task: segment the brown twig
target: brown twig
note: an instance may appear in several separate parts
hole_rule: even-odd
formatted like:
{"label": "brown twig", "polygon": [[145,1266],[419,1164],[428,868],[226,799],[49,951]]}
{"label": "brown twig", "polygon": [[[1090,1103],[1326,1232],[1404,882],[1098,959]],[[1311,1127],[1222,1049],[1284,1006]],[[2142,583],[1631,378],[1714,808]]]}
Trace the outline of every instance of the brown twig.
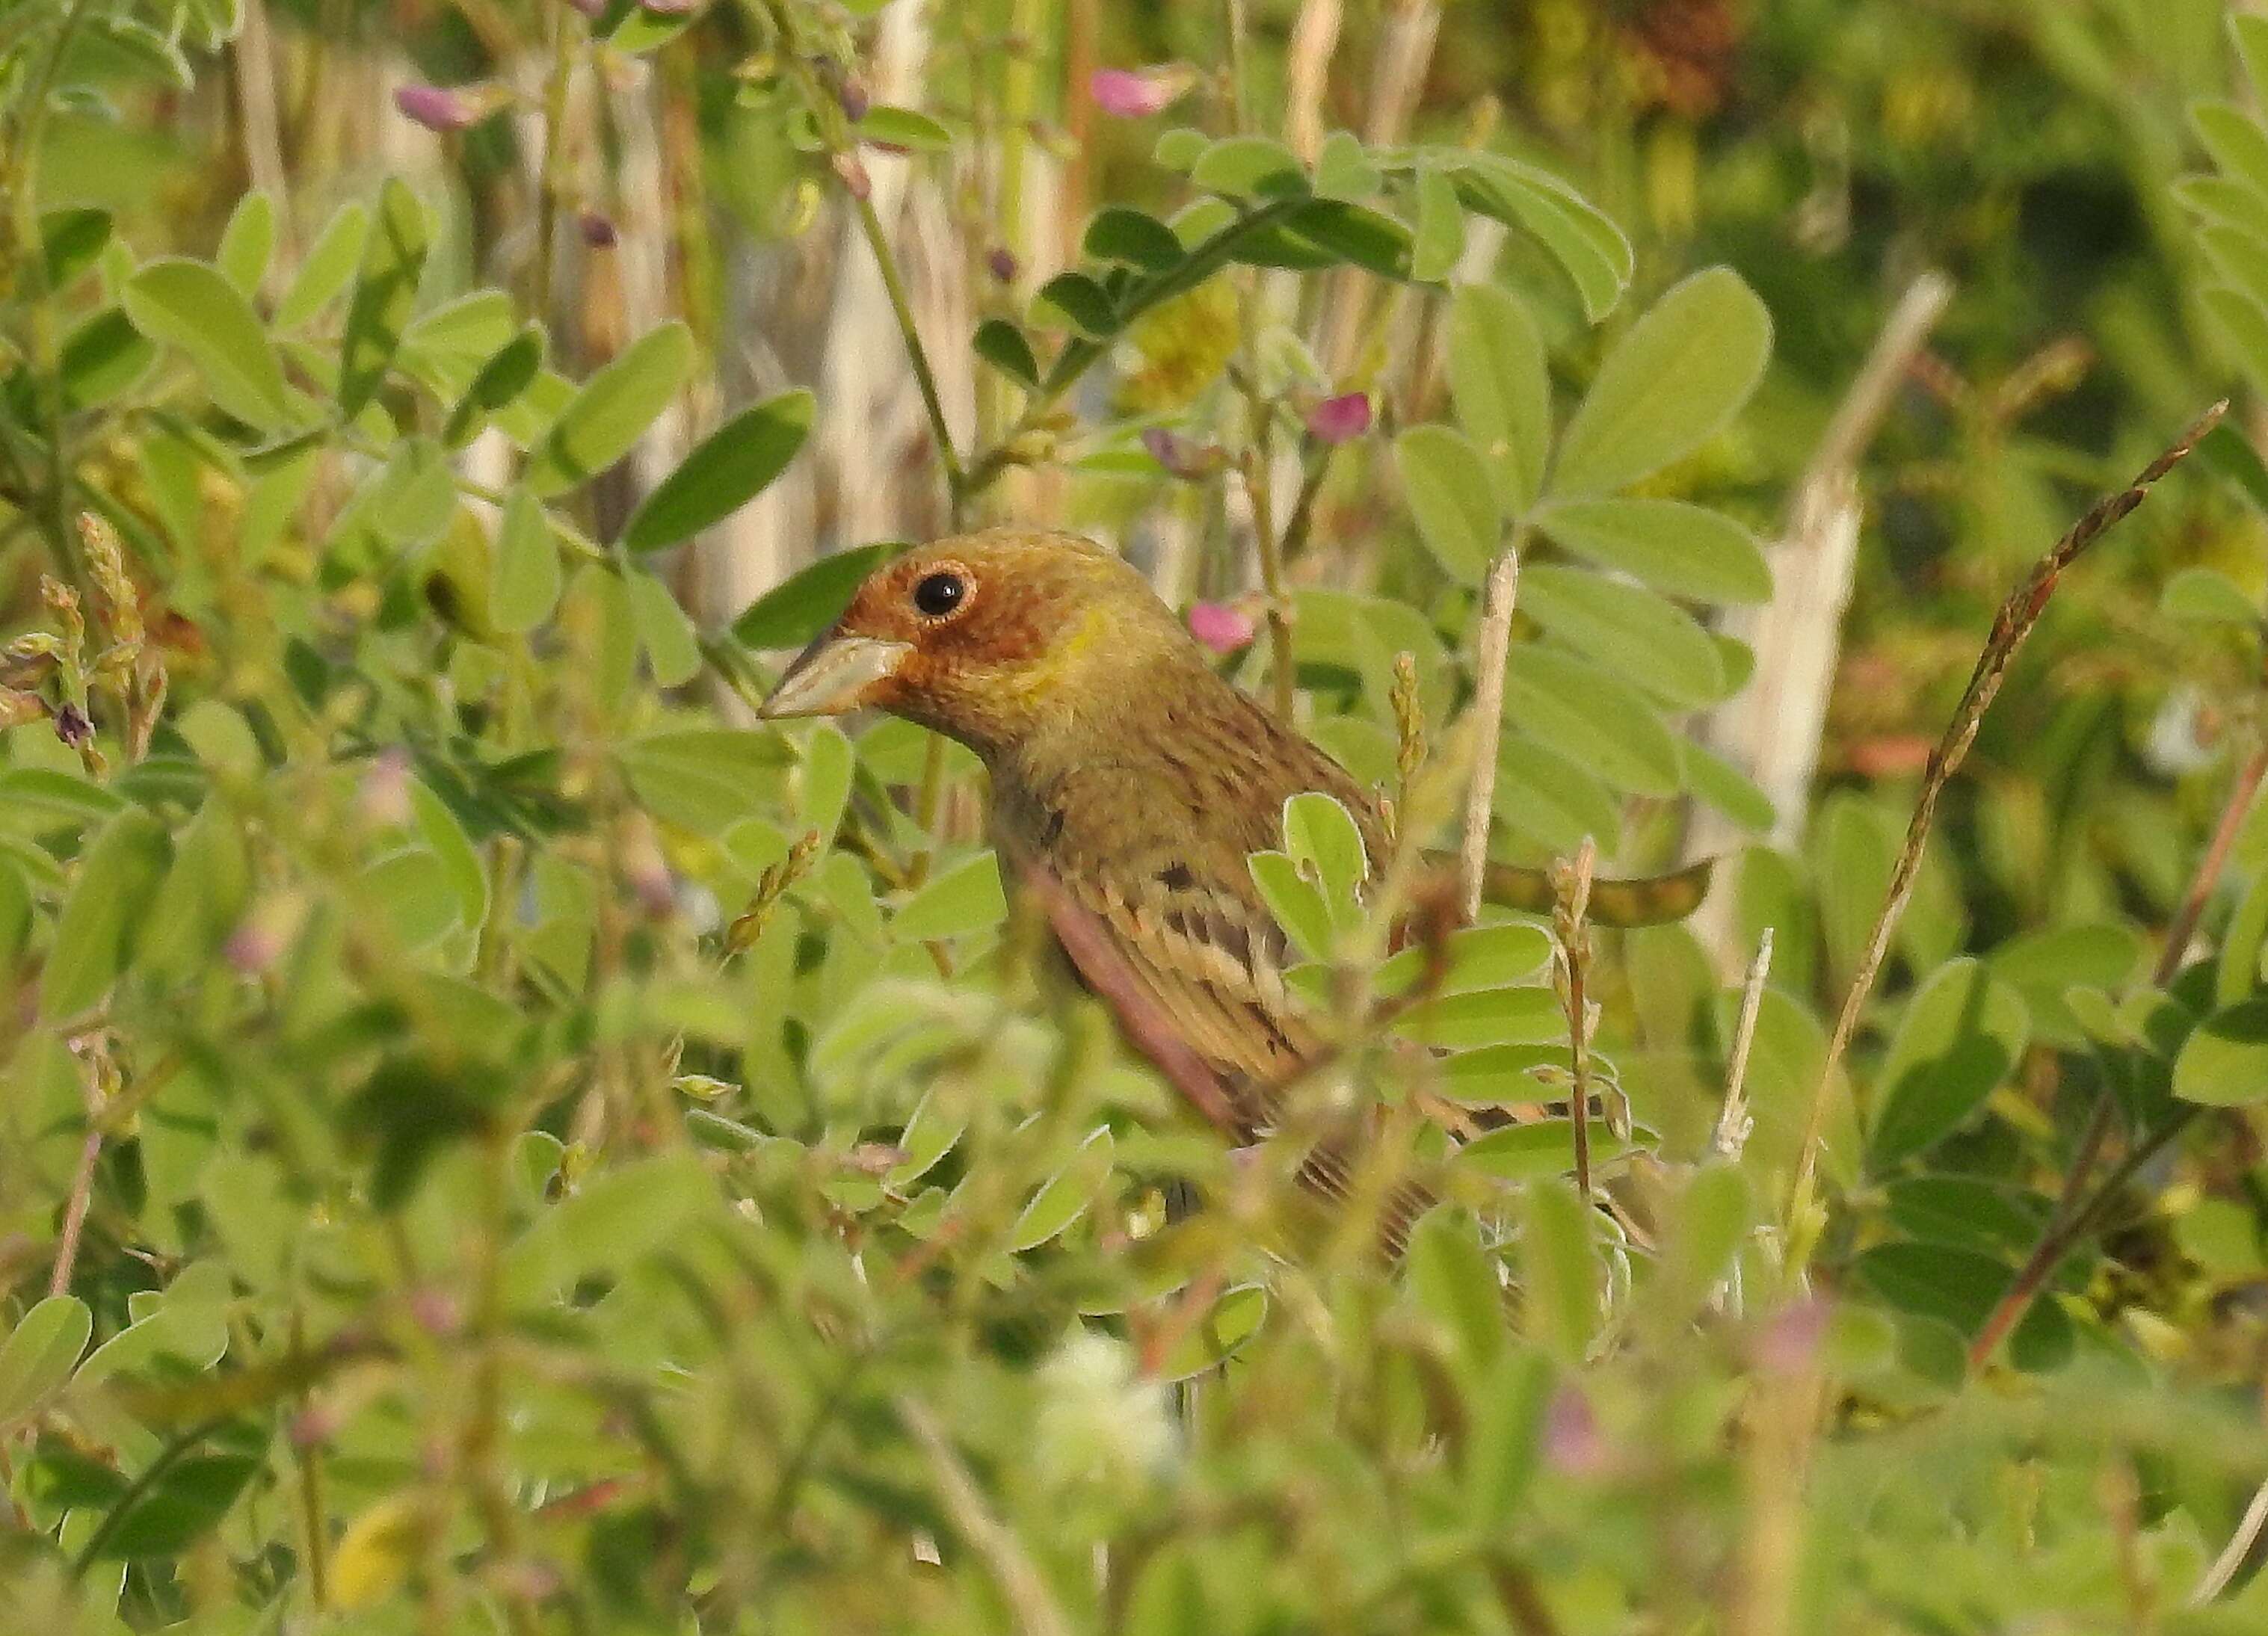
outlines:
{"label": "brown twig", "polygon": [[1515,606],[1520,563],[1517,545],[1507,547],[1492,565],[1484,587],[1482,620],[1476,641],[1476,692],[1466,730],[1472,767],[1464,812],[1460,859],[1461,905],[1464,920],[1469,923],[1477,919],[1484,880],[1512,619]]}
{"label": "brown twig", "polygon": [[2174,445],[2152,461],[2128,487],[2098,502],[2041,558],[1999,609],[1970,680],[1947,730],[1929,755],[1921,788],[1884,902],[1845,997],[1808,1113],[1786,1214],[1792,1247],[1790,1273],[1800,1272],[1813,1236],[1803,1225],[1814,1214],[1817,1155],[1830,1089],[1887,954],[1889,940],[1911,893],[1939,799],[1971,747],[1988,708],[2064,573],[2101,536],[2139,505],[2154,485],[2187,456],[2228,410],[2225,400],[2210,407]]}
{"label": "brown twig", "polygon": [[1592,1199],[1588,1110],[1588,1046],[1590,1030],[1587,990],[1590,949],[1587,917],[1596,853],[1594,841],[1587,835],[1572,862],[1564,861],[1554,868],[1554,884],[1557,899],[1553,918],[1559,953],[1555,974],[1567,1022],[1571,1050],[1572,1092],[1570,1100],[1573,1138],[1575,1178],[1579,1195],[1587,1207]]}

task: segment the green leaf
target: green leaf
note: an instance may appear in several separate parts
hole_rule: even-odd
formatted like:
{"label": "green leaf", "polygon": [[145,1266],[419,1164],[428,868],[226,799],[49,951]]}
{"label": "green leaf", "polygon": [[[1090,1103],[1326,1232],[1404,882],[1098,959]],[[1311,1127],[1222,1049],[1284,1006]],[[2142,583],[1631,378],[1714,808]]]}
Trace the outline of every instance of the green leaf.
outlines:
{"label": "green leaf", "polygon": [[109,211],[92,207],[67,207],[40,213],[40,231],[44,253],[47,291],[53,296],[62,294],[99,259],[112,239],[114,223]]}
{"label": "green leaf", "polygon": [[1555,1179],[1537,1183],[1528,1188],[1519,1248],[1528,1328],[1554,1357],[1565,1364],[1580,1363],[1600,1318],[1600,1265],[1594,1244],[1594,1212],[1580,1201],[1572,1185]]}
{"label": "green leaf", "polygon": [[926,942],[953,937],[990,928],[1006,919],[1006,904],[997,859],[988,849],[977,853],[924,884],[899,910],[890,923],[893,935],[902,942]]}
{"label": "green leaf", "polygon": [[632,621],[657,685],[665,688],[681,686],[699,673],[702,663],[698,638],[688,618],[670,588],[653,574],[631,569],[624,574]]}
{"label": "green leaf", "polygon": [[1493,1260],[1481,1248],[1472,1219],[1460,1212],[1437,1208],[1428,1213],[1411,1235],[1404,1263],[1409,1288],[1419,1308],[1434,1319],[1453,1339],[1468,1372],[1476,1379],[1484,1376],[1505,1350],[1506,1327],[1504,1295]]}
{"label": "green leaf", "polygon": [[1158,1378],[1167,1383],[1183,1380],[1219,1367],[1237,1353],[1259,1329],[1265,1317],[1269,1303],[1265,1288],[1258,1285],[1243,1285],[1226,1289],[1207,1312],[1170,1351],[1158,1371]]}
{"label": "green leaf", "polygon": [[2243,436],[2225,423],[2215,426],[2198,444],[2198,452],[2201,461],[2234,486],[2257,510],[2268,511],[2268,465]]}
{"label": "green leaf", "polygon": [[1541,492],[1551,435],[1550,395],[1544,345],[1524,302],[1509,291],[1491,286],[1463,285],[1451,297],[1447,370],[1457,419],[1485,459],[1501,506],[1513,516],[1525,515]]}
{"label": "green leaf", "polygon": [[[2264,944],[2268,944],[2268,873],[2263,873],[2250,884],[2225,931],[2216,966],[2213,1000],[2218,1008],[2235,1004],[2252,995],[2260,984],[2261,956]],[[2095,987],[2115,988],[2118,977]]]}
{"label": "green leaf", "polygon": [[2268,195],[2268,131],[2233,102],[2209,99],[2193,104],[2190,111],[2191,123],[2205,147],[2225,175],[2247,186],[2257,193]]}
{"label": "green leaf", "polygon": [[118,976],[126,970],[142,933],[144,913],[156,892],[172,858],[166,827],[147,810],[131,806],[119,812],[89,844],[79,864],[77,879],[63,910],[41,980],[40,1016],[48,1020],[71,1017],[98,1004]]}
{"label": "green leaf", "polygon": [[1588,500],[1554,500],[1537,509],[1535,523],[1550,539],[1569,551],[1606,567],[1621,570],[1663,593],[1719,603],[1757,603],[1770,598],[1772,576],[1756,541],[1745,527],[1718,512],[1683,502],[1643,497]]}
{"label": "green leaf", "polygon": [[525,1307],[556,1299],[582,1278],[604,1269],[621,1268],[681,1236],[699,1215],[716,1207],[719,1196],[704,1167],[690,1155],[674,1154],[634,1161],[591,1174],[578,1191],[546,1211],[504,1253],[500,1272],[504,1296],[512,1306]]}
{"label": "green leaf", "polygon": [[1458,1051],[1506,1044],[1535,1044],[1565,1037],[1565,1019],[1556,995],[1548,987],[1520,985],[1447,994],[1420,1002],[1403,1012],[1393,1026],[1396,1035],[1427,1045]]}
{"label": "green leaf", "polygon": [[297,329],[320,314],[346,287],[356,273],[368,232],[368,212],[359,202],[349,202],[336,209],[307,251],[276,311],[275,326],[279,332]]}
{"label": "green leaf", "polygon": [[972,344],[978,356],[1018,385],[1028,389],[1037,386],[1040,368],[1028,341],[1016,326],[1005,319],[997,318],[985,319],[976,331]]}
{"label": "green leaf", "polygon": [[37,811],[74,821],[109,818],[128,810],[124,798],[79,774],[43,767],[0,767],[0,809],[14,812]]}
{"label": "green leaf", "polygon": [[143,381],[158,358],[158,348],[119,307],[107,307],[74,326],[63,343],[57,364],[68,407],[75,409],[95,407],[116,399]]}
{"label": "green leaf", "polygon": [[1310,246],[1333,260],[1348,262],[1386,278],[1405,281],[1410,277],[1414,239],[1410,229],[1398,220],[1365,206],[1333,199],[1317,199],[1299,208],[1280,224],[1278,231],[1300,246]]}
{"label": "green leaf", "polygon": [[734,621],[732,635],[744,646],[762,651],[801,647],[837,620],[865,577],[889,554],[891,546],[882,543],[855,547],[818,559],[752,603]]}
{"label": "green leaf", "polygon": [[524,480],[534,495],[544,499],[588,481],[626,455],[654,419],[666,407],[690,371],[696,352],[690,332],[681,322],[672,320],[639,337],[585,383],[561,415],[531,459]]}
{"label": "green leaf", "polygon": [[413,549],[438,538],[455,512],[457,500],[453,477],[446,455],[430,439],[416,436],[396,444],[383,470],[375,480],[367,518],[381,535],[398,547]]}
{"label": "green leaf", "polygon": [[1313,189],[1321,196],[1353,202],[1374,196],[1384,185],[1383,174],[1371,159],[1359,139],[1347,130],[1335,130],[1325,136],[1315,158]]}
{"label": "green leaf", "polygon": [[[1574,1167],[1574,1136],[1572,1119],[1557,1117],[1499,1126],[1458,1148],[1454,1163],[1503,1181],[1527,1182],[1571,1175]],[[1593,1119],[1587,1132],[1590,1161],[1594,1169],[1619,1159],[1634,1150],[1637,1144],[1616,1135],[1603,1119]],[[1531,1096],[1542,1090],[1540,1082],[1528,1079],[1526,1089]],[[1633,1135],[1651,1135],[1640,1130]]]}
{"label": "green leaf", "polygon": [[2171,192],[2191,211],[2207,222],[2239,228],[2257,238],[2268,239],[2268,198],[2240,181],[2223,177],[2207,175],[2183,178],[2173,184]]}
{"label": "green leaf", "polygon": [[1697,708],[1718,701],[1726,693],[1722,662],[1712,639],[1691,617],[1650,591],[1584,569],[1548,563],[1531,566],[1521,575],[1520,606],[1555,637],[1678,707]]}
{"label": "green leaf", "polygon": [[2199,298],[2235,356],[2236,362],[2257,387],[2268,382],[2268,308],[2242,291],[2222,285],[2200,291]]}
{"label": "green leaf", "polygon": [[1081,244],[1085,255],[1096,260],[1122,262],[1151,273],[1165,272],[1179,265],[1187,256],[1179,238],[1164,223],[1145,212],[1123,206],[1109,206],[1098,212],[1089,224]]}
{"label": "green leaf", "polygon": [[1712,750],[1681,737],[1676,742],[1684,787],[1742,829],[1759,834],[1770,833],[1775,821],[1776,812],[1768,796],[1748,776]]}
{"label": "green leaf", "polygon": [[616,752],[617,759],[638,801],[656,814],[703,835],[717,835],[747,816],[762,790],[774,787],[792,758],[786,742],[777,732],[714,729],[652,734],[622,745]]}
{"label": "green leaf", "polygon": [[1115,334],[1122,320],[1109,296],[1095,280],[1076,271],[1057,274],[1038,290],[1034,298],[1037,321],[1069,327],[1090,339],[1106,340]]}
{"label": "green leaf", "polygon": [[291,413],[280,363],[249,303],[239,290],[211,266],[183,258],[167,257],[147,262],[129,280],[121,293],[122,305],[137,329],[152,341],[178,347],[195,363],[217,407],[258,431],[275,432],[286,425]]}
{"label": "green leaf", "polygon": [[967,1119],[954,1107],[954,1098],[934,1088],[925,1092],[901,1131],[895,1145],[906,1156],[883,1177],[885,1187],[902,1193],[943,1159],[959,1141],[966,1127]]}
{"label": "green leaf", "polygon": [[1557,260],[1574,283],[1587,317],[1594,324],[1615,307],[1631,275],[1634,260],[1628,240],[1610,221],[1565,182],[1545,172],[1500,155],[1462,151],[1441,157],[1454,180],[1459,195],[1468,207],[1529,233]]}
{"label": "green leaf", "polygon": [[633,554],[652,551],[684,539],[730,515],[774,481],[802,446],[811,425],[815,400],[808,391],[799,387],[746,408],[704,439],[641,503],[625,528],[622,543]]}
{"label": "green leaf", "polygon": [[361,874],[360,887],[366,899],[382,909],[391,931],[405,949],[413,952],[427,948],[459,927],[459,901],[446,866],[432,850],[421,845],[400,847],[373,859]]}
{"label": "green leaf", "polygon": [[2246,1106],[2268,1098],[2268,999],[2249,999],[2219,1010],[2199,1023],[2183,1045],[2173,1066],[2173,1094],[2184,1101],[2211,1106]]}
{"label": "green leaf", "polygon": [[489,883],[484,861],[455,813],[422,779],[409,779],[408,791],[419,836],[440,862],[456,899],[458,922],[468,928],[479,928],[486,921],[490,906]]}
{"label": "green leaf", "polygon": [[1109,1177],[1115,1155],[1115,1141],[1108,1126],[1101,1126],[1091,1133],[1061,1171],[1049,1180],[1028,1202],[1009,1230],[1009,1247],[1015,1251],[1028,1251],[1057,1236],[1084,1214]]}
{"label": "green leaf", "polygon": [[1621,489],[1703,445],[1731,422],[1761,378],[1771,346],[1771,321],[1764,305],[1736,273],[1719,267],[1695,274],[1676,285],[1636,321],[1609,354],[1567,429],[1551,481],[1556,495],[1594,495]]}
{"label": "green leaf", "polygon": [[0,1346],[0,1431],[5,1431],[33,1412],[67,1383],[92,1334],[92,1313],[85,1303],[67,1295],[48,1296],[30,1308]]}
{"label": "green leaf", "polygon": [[1666,797],[1678,793],[1683,767],[1675,739],[1645,698],[1618,677],[1587,661],[1533,642],[1515,644],[1507,660],[1506,719],[1610,786],[1635,794]]}
{"label": "green leaf", "polygon": [[514,486],[505,501],[491,554],[490,622],[500,633],[519,634],[534,628],[549,616],[559,598],[563,581],[558,551],[543,507],[523,488]]}
{"label": "green leaf", "polygon": [[1264,850],[1250,854],[1247,862],[1253,881],[1269,911],[1305,957],[1318,961],[1329,957],[1333,943],[1333,924],[1329,910],[1320,890],[1301,873],[1296,861],[1285,852]]}
{"label": "green leaf", "polygon": [[447,396],[440,388],[456,389],[469,385],[482,366],[512,341],[515,334],[512,297],[497,289],[482,289],[465,293],[421,315],[402,332],[400,361],[437,387],[437,395]]}
{"label": "green leaf", "polygon": [[255,189],[241,196],[226,224],[215,259],[219,269],[247,299],[254,295],[266,273],[274,247],[276,233],[275,206],[268,193]]}
{"label": "green leaf", "polygon": [[1304,792],[1285,800],[1281,823],[1286,853],[1320,888],[1335,930],[1344,932],[1359,924],[1361,917],[1360,892],[1368,875],[1368,863],[1360,832],[1351,815],[1335,798],[1319,792]]}
{"label": "green leaf", "polygon": [[2021,1059],[2029,1037],[2029,1015],[2020,995],[1976,959],[1961,957],[1933,972],[1908,1005],[1881,1074],[1881,1092],[1869,1145],[1869,1165],[1879,1171],[1928,1149],[1967,1123],[1992,1089],[2006,1080]]}
{"label": "green leaf", "polygon": [[892,105],[873,104],[852,128],[858,139],[914,151],[943,151],[951,148],[952,133],[937,120],[914,110]]}
{"label": "green leaf", "polygon": [[1152,150],[1152,162],[1167,169],[1186,172],[1202,158],[1211,143],[1203,131],[1189,127],[1170,128],[1160,134]]}
{"label": "green leaf", "polygon": [[2229,34],[2256,98],[2268,99],[2268,19],[2254,13],[2231,11],[2227,18]]}
{"label": "green leaf", "polygon": [[[1421,282],[1436,282],[1446,279],[1454,272],[1465,247],[1464,213],[1453,180],[1444,172],[1429,169],[1418,172],[1416,180],[1417,215],[1411,252],[1410,277]],[[1449,356],[1454,365],[1456,355],[1454,344]]]}
{"label": "green leaf", "polygon": [[382,382],[414,310],[417,288],[430,245],[430,224],[423,204],[406,184],[391,177],[381,187],[378,216],[364,240],[359,273],[342,335],[336,399],[342,415],[351,420],[372,400]]}
{"label": "green leaf", "polygon": [[2233,624],[2257,630],[2262,621],[2262,609],[2224,575],[2211,568],[2191,567],[2179,570],[2166,582],[2160,595],[2159,612],[2170,618],[2193,622]]}
{"label": "green leaf", "polygon": [[1260,136],[1232,136],[1212,142],[1189,167],[1190,180],[1197,187],[1230,196],[1269,198],[1295,196],[1308,191],[1307,177],[1296,157],[1280,143]]}
{"label": "green leaf", "polygon": [[[1964,1338],[1974,1337],[2013,1280],[2013,1271],[1996,1258],[1939,1244],[1892,1243],[1874,1246],[1854,1258],[1850,1270],[1856,1281],[1897,1310],[1948,1324]],[[2011,1356],[2021,1369],[2039,1370],[2058,1368],[2072,1355],[2073,1338],[2069,1318],[2056,1302],[2036,1301],[2011,1340]]]}
{"label": "green leaf", "polygon": [[1407,499],[1423,542],[1446,572],[1463,584],[1478,584],[1496,554],[1503,521],[1489,471],[1471,442],[1451,428],[1431,424],[1409,427],[1395,440],[1395,458]]}
{"label": "green leaf", "polygon": [[126,1508],[94,1553],[100,1560],[129,1560],[176,1556],[218,1525],[245,1488],[266,1463],[258,1454],[194,1454],[177,1462],[154,1483],[126,1500]]}
{"label": "green leaf", "polygon": [[2063,997],[2074,987],[2122,989],[2135,970],[2143,950],[2140,937],[2128,926],[2100,921],[2043,928],[2013,938],[1995,950],[1987,961],[1995,976],[2017,990],[2029,1009],[2035,1037],[2074,1050],[2084,1045],[2084,1034]]}
{"label": "green leaf", "polygon": [[499,348],[482,364],[452,411],[444,433],[444,441],[450,449],[460,449],[472,441],[492,415],[514,402],[532,384],[541,369],[546,351],[546,335],[541,326],[531,322]]}

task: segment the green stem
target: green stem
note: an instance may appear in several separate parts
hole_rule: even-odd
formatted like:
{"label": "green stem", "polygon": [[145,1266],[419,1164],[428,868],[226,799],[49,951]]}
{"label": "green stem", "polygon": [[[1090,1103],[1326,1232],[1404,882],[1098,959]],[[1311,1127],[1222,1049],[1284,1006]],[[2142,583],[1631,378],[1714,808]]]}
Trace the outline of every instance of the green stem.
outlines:
{"label": "green stem", "polygon": [[1239,247],[1251,238],[1273,227],[1308,201],[1303,198],[1277,199],[1239,217],[1197,246],[1174,268],[1129,291],[1112,338],[1100,341],[1080,336],[1068,341],[1031,396],[1020,418],[1008,434],[969,465],[967,481],[970,495],[980,493],[1015,461],[1014,447],[1022,437],[1037,429],[1057,401],[1105,355],[1112,340],[1147,312],[1197,287],[1231,261]]}
{"label": "green stem", "polygon": [[135,1506],[187,1454],[230,1421],[232,1415],[224,1412],[202,1420],[175,1437],[129,1483],[73,1559],[71,1570],[73,1579],[83,1577]]}
{"label": "green stem", "polygon": [[90,7],[90,0],[70,0],[51,51],[29,91],[7,190],[13,194],[18,264],[23,270],[25,300],[30,320],[33,363],[44,391],[49,426],[47,503],[48,532],[55,558],[71,585],[83,586],[85,580],[78,546],[71,532],[69,499],[70,464],[65,423],[67,411],[60,371],[59,351],[37,203],[37,167],[52,95],[69,51]]}
{"label": "green stem", "polygon": [[564,156],[565,113],[576,55],[575,15],[571,6],[550,6],[553,55],[544,100],[544,141],[539,179],[536,275],[532,305],[537,317],[548,325],[551,320],[562,189],[560,184]]}
{"label": "green stem", "polygon": [[[948,429],[935,376],[916,325],[903,279],[880,218],[866,191],[848,187],[861,231],[877,265],[920,392],[946,482],[949,513],[955,527],[959,527],[968,490],[967,478]],[[830,158],[854,156],[856,146],[839,100],[821,80],[799,36],[786,0],[764,0],[765,10],[777,36],[783,59],[796,80]]]}

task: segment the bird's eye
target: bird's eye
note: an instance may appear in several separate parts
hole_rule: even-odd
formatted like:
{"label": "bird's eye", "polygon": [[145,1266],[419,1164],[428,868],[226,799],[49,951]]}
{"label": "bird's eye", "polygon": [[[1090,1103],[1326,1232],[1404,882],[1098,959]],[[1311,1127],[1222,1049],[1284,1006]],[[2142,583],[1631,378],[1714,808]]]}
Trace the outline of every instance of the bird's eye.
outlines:
{"label": "bird's eye", "polygon": [[914,605],[922,614],[932,618],[942,618],[953,613],[965,600],[967,583],[960,575],[949,572],[937,572],[924,576],[915,586],[912,596]]}

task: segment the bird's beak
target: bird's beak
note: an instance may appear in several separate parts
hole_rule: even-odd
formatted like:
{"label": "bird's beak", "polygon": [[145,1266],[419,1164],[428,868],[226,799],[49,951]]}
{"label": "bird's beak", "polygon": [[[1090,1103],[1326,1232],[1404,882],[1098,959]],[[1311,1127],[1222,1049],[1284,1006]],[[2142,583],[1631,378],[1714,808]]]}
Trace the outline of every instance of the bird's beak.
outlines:
{"label": "bird's beak", "polygon": [[849,634],[828,634],[819,638],[792,663],[762,707],[759,714],[765,719],[843,714],[870,702],[869,695],[876,685],[892,677],[913,649],[909,643]]}

